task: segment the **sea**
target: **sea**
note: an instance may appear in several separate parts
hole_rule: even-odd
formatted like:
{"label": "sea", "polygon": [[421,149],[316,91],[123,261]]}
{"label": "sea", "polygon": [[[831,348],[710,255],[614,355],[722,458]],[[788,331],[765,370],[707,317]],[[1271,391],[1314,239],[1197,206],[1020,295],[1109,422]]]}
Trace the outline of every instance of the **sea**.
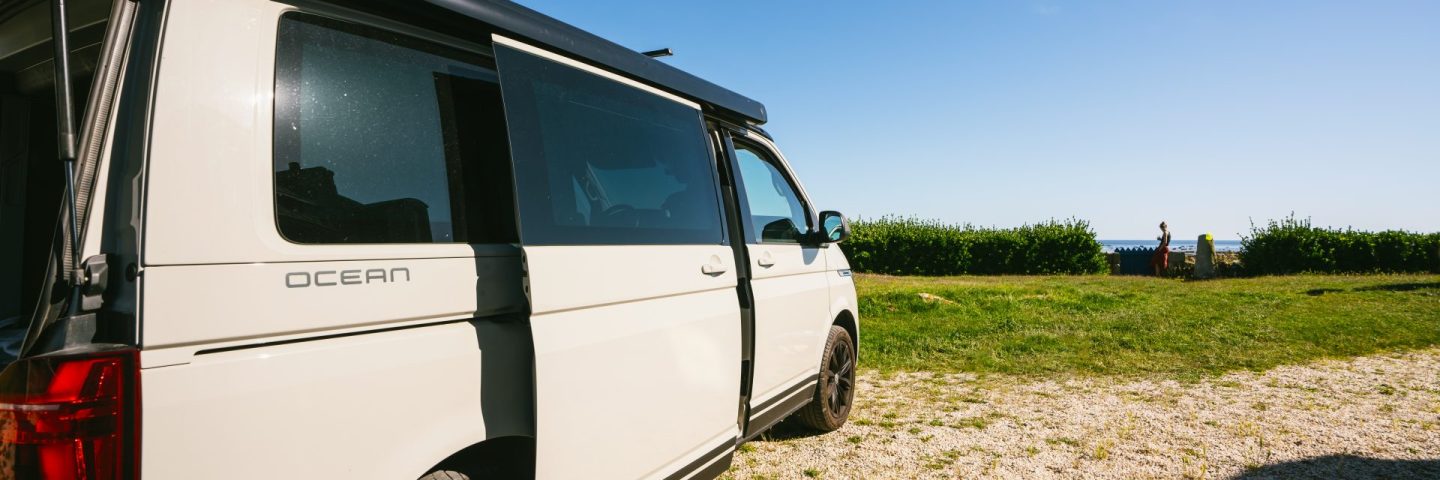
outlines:
{"label": "sea", "polygon": [[[1152,248],[1158,246],[1158,241],[1153,239],[1149,240],[1109,240],[1101,239],[1100,242],[1105,253],[1113,252],[1117,248],[1147,247]],[[1197,246],[1197,239],[1180,239],[1172,237],[1171,246],[1171,251],[1194,251]],[[1241,240],[1217,240],[1213,241],[1217,251],[1239,251],[1241,247]]]}

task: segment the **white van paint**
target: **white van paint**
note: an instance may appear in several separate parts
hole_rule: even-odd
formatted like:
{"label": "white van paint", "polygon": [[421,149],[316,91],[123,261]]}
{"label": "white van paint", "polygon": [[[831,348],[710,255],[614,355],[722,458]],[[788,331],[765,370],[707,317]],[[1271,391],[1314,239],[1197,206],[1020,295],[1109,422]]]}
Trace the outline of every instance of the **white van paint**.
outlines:
{"label": "white van paint", "polygon": [[[837,246],[811,240],[788,244],[757,241],[758,232],[726,233],[724,243],[567,245],[518,243],[495,245],[443,243],[297,244],[277,230],[274,120],[279,26],[284,15],[304,12],[490,57],[498,44],[692,109],[712,141],[708,167],[726,187],[735,165],[728,138],[751,145],[788,178],[814,232],[821,219],[776,145],[756,127],[716,113],[714,107],[542,46],[500,35],[454,38],[418,25],[317,2],[282,3],[259,0],[170,0],[163,3],[158,64],[155,71],[142,184],[126,186],[136,191],[139,259],[133,267],[135,347],[139,349],[139,477],[144,478],[416,478],[438,469],[462,471],[489,440],[523,438],[533,441],[532,458],[476,456],[485,462],[532,462],[535,478],[708,478],[724,470],[736,445],[810,402],[823,377],[822,358],[833,325],[858,334],[858,312],[848,264]],[[118,221],[105,217],[112,141],[106,141],[82,258],[107,253],[99,235]],[[728,228],[750,229],[736,199],[716,191]],[[98,126],[114,134],[114,121]]]}

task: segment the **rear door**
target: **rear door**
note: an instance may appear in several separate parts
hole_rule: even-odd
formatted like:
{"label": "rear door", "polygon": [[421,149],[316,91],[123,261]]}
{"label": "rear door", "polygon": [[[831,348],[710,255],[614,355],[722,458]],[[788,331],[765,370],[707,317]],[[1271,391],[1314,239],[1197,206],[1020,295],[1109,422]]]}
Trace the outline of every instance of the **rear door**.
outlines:
{"label": "rear door", "polygon": [[754,336],[754,369],[748,433],[754,433],[783,418],[812,394],[827,329],[830,323],[825,259],[818,244],[810,242],[808,236],[815,218],[806,198],[784,161],[767,140],[753,136],[735,136],[733,140],[734,159],[755,307]]}
{"label": "rear door", "polygon": [[523,253],[527,265],[536,366],[538,478],[644,478],[691,472],[724,463],[737,438],[736,404],[740,374],[740,326],[733,255],[726,238],[713,153],[697,105],[520,42],[496,36],[495,49],[511,137]]}

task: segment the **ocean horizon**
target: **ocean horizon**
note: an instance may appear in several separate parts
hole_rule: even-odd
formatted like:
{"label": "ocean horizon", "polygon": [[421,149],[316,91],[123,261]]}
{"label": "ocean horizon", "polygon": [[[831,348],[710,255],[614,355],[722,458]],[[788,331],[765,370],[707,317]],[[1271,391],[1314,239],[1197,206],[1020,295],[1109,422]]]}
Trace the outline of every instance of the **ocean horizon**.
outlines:
{"label": "ocean horizon", "polygon": [[[1109,253],[1118,248],[1146,247],[1151,248],[1158,246],[1158,241],[1153,239],[1147,240],[1113,240],[1100,239],[1103,251]],[[1172,251],[1194,251],[1198,244],[1196,239],[1176,239],[1172,237],[1171,246]],[[1216,251],[1239,251],[1242,245],[1240,240],[1214,240]]]}

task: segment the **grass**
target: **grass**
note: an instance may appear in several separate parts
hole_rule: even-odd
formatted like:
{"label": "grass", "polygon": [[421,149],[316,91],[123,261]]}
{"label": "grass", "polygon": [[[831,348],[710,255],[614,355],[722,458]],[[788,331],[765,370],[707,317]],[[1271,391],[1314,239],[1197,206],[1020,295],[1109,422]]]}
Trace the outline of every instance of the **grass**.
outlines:
{"label": "grass", "polygon": [[1189,282],[1141,277],[1099,276],[998,276],[908,277],[856,275],[860,300],[862,365],[885,372],[904,371],[968,372],[1028,375],[1069,374],[1094,375],[1158,375],[1195,378],[1235,370],[1260,370],[1283,364],[1440,345],[1440,275],[1298,275]]}

